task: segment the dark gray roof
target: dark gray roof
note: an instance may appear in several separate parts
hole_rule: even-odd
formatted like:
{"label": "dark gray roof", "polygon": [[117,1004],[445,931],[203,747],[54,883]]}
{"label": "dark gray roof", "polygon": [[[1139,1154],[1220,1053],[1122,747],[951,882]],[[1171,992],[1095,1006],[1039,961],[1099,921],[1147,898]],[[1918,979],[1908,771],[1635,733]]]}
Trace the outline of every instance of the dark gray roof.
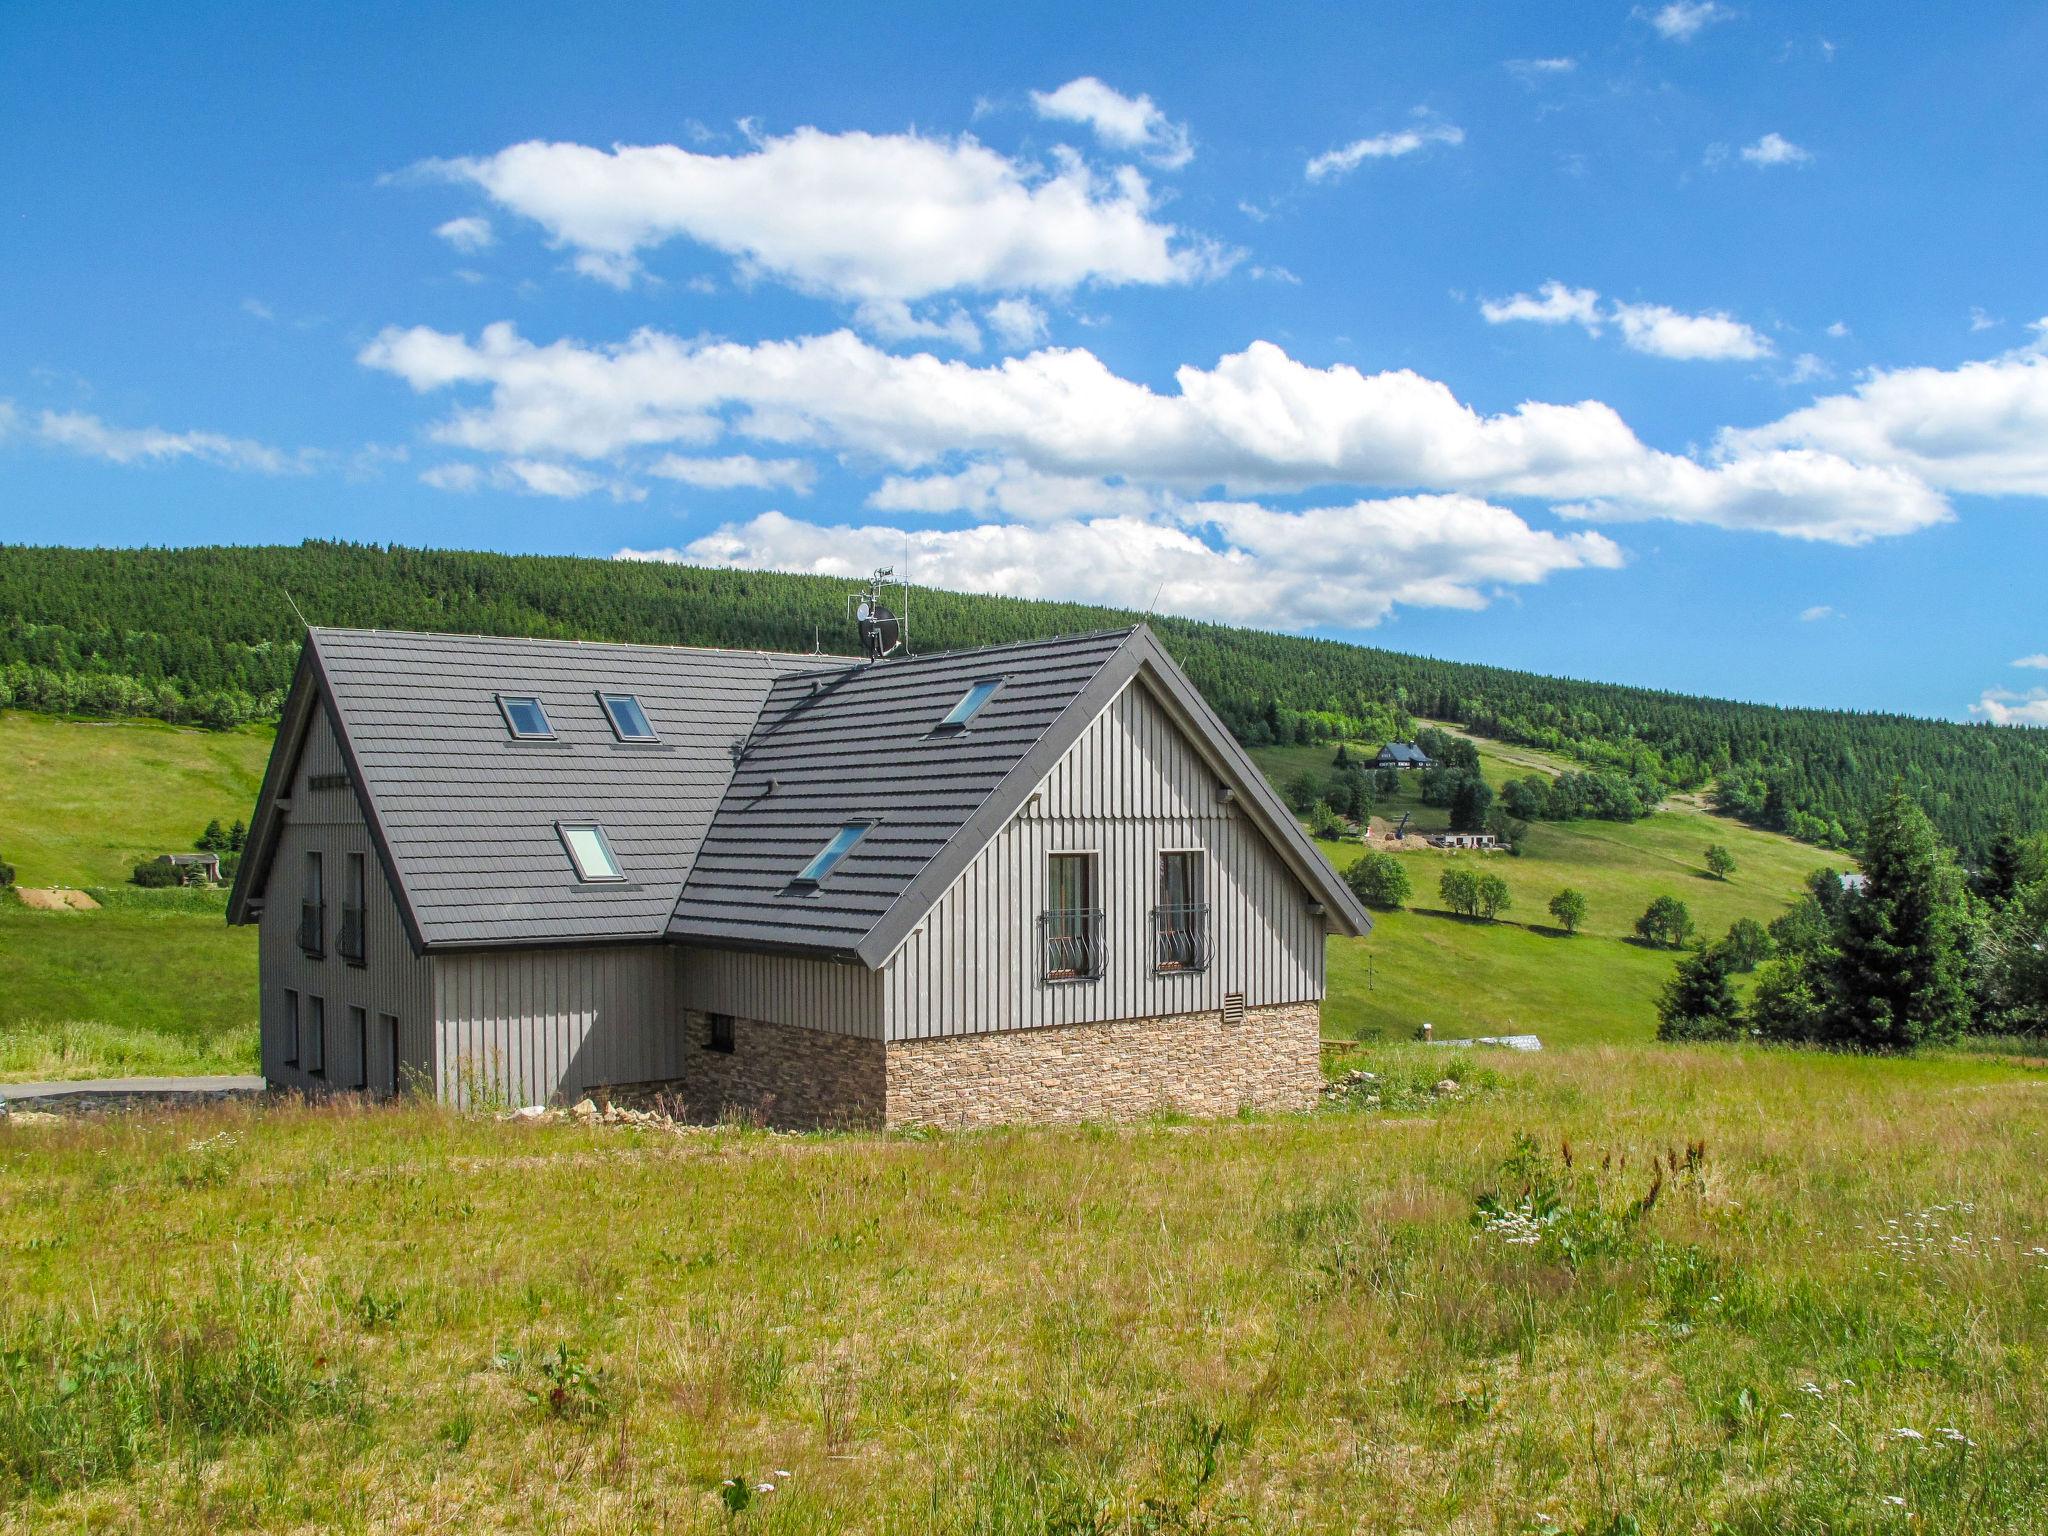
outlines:
{"label": "dark gray roof", "polygon": [[[1003,803],[997,789],[1046,741],[1068,745],[1128,677],[1105,689],[1093,687],[1132,632],[1128,630],[862,665],[831,676],[790,678],[775,685],[681,896],[668,932],[676,939],[713,946],[737,944],[853,954],[984,808]],[[841,827],[857,820],[875,824],[829,878],[816,888],[793,887],[792,879]],[[942,729],[939,724],[976,680],[1001,677],[1003,683],[965,729]]]}
{"label": "dark gray roof", "polygon": [[[775,678],[820,666],[841,667],[844,660],[740,651],[317,628],[308,634],[307,653],[333,704],[341,741],[419,945],[658,941],[733,769],[732,747],[747,735]],[[556,822],[591,821],[603,826],[626,881],[579,883],[555,829]],[[661,737],[659,743],[621,743],[596,698],[599,690],[635,694]],[[513,741],[495,701],[499,693],[540,697],[554,731],[554,740]]]}
{"label": "dark gray roof", "polygon": [[1415,744],[1404,742],[1387,742],[1381,749],[1376,761],[1380,760],[1428,765],[1432,760]]}
{"label": "dark gray roof", "polygon": [[[250,922],[286,812],[279,805],[323,697],[330,703],[345,758],[416,947],[675,941],[844,956],[878,967],[1087,726],[1132,679],[1142,675],[1311,892],[1331,907],[1340,931],[1367,932],[1371,921],[1183,674],[1144,627],[867,665],[836,657],[334,629],[311,630],[251,829],[250,848],[230,903],[231,921]],[[580,820],[602,825],[627,879],[621,883],[579,883],[555,827]],[[802,889],[792,879],[841,825],[872,820],[873,828],[819,888]],[[634,693],[662,738],[656,745],[618,742],[596,695]],[[496,701],[499,694],[539,696],[555,733],[551,741],[512,740]],[[988,677],[1003,683],[964,730],[938,727],[969,686]]]}

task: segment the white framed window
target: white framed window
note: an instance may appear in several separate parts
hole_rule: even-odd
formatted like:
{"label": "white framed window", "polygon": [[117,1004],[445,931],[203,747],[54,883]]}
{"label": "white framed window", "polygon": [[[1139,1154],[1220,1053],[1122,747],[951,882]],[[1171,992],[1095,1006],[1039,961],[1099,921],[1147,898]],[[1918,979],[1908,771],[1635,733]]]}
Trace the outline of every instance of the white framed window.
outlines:
{"label": "white framed window", "polygon": [[652,742],[661,739],[636,697],[630,694],[600,692],[598,696],[618,740],[626,742]]}
{"label": "white framed window", "polygon": [[602,828],[591,823],[557,823],[558,833],[569,855],[579,880],[586,882],[616,882],[625,879]]}
{"label": "white framed window", "polygon": [[1039,919],[1042,974],[1046,981],[1072,981],[1098,978],[1103,974],[1106,956],[1104,914],[1099,905],[1097,857],[1094,853],[1052,853],[1047,859],[1046,902]]}
{"label": "white framed window", "polygon": [[534,696],[499,694],[496,698],[510,734],[514,739],[551,739],[555,736],[541,700]]}

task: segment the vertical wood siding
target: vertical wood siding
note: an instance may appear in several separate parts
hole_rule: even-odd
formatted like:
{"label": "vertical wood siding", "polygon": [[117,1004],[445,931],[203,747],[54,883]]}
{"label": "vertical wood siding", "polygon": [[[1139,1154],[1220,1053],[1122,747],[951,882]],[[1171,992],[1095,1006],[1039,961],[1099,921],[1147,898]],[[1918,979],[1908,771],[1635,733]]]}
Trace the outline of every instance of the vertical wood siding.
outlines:
{"label": "vertical wood siding", "polygon": [[[259,929],[260,1049],[263,1075],[275,1086],[313,1092],[366,1088],[379,1093],[395,1081],[403,1088],[415,1073],[430,1082],[434,1074],[431,963],[411,950],[397,900],[385,878],[353,785],[313,788],[316,777],[333,784],[348,771],[324,705],[312,725],[289,792],[290,807],[264,891]],[[285,1064],[286,989],[308,997],[322,997],[325,1015],[325,1071],[315,1075]],[[365,965],[351,966],[337,952],[348,857],[353,852],[365,857]],[[327,908],[325,957],[309,958],[297,945],[306,853],[322,853]],[[367,1085],[356,1082],[363,1051],[352,1021],[351,1008],[363,1009],[370,1030]],[[394,1064],[382,1018],[387,1013],[399,1019],[399,1058]]]}
{"label": "vertical wood siding", "polygon": [[[1049,773],[1037,797],[992,840],[882,971],[887,1039],[909,1039],[1221,1009],[1226,993],[1243,993],[1249,1007],[1320,1000],[1324,991],[1324,920],[1310,911],[1314,900],[1239,808],[1218,798],[1219,780],[1139,682],[1115,699]],[[1041,978],[1037,922],[1045,900],[1047,856],[1063,851],[1097,854],[1098,902],[1106,914],[1108,959],[1101,979],[1049,982]],[[1214,955],[1206,971],[1154,971],[1152,913],[1158,898],[1158,855],[1165,850],[1203,850]]]}
{"label": "vertical wood siding", "polygon": [[681,952],[680,984],[683,1007],[873,1039],[882,1038],[882,976],[860,965],[762,953],[690,948]]}
{"label": "vertical wood siding", "polygon": [[678,1004],[676,982],[680,952],[666,945],[485,950],[435,954],[434,975],[442,1097],[461,1106],[486,1089],[516,1105],[572,1099],[599,1085],[681,1079],[687,1057],[683,1016]]}

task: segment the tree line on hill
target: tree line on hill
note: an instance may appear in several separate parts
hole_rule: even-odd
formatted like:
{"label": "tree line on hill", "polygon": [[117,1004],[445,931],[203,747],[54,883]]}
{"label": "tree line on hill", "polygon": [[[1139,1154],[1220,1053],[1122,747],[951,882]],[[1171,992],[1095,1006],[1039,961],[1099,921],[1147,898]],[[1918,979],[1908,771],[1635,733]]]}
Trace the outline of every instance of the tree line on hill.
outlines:
{"label": "tree line on hill", "polygon": [[[1761,933],[1754,922],[1718,942],[1697,944],[1680,964],[1659,1005],[1659,1037],[1668,1040],[1722,1040],[1748,1037],[1878,1051],[1907,1050],[1973,1033],[2048,1035],[2048,837],[2021,838],[2009,831],[1996,838],[1979,873],[1967,877],[1922,810],[1900,788],[1872,816],[1864,844],[1861,880],[1845,880],[1831,870],[1816,871],[1803,898]],[[1757,983],[1746,1007],[1733,990],[1731,974],[1760,966]]]}
{"label": "tree line on hill", "polygon": [[[114,550],[0,546],[0,705],[107,716],[144,715],[214,726],[275,718],[296,661],[301,630],[292,603],[318,624],[835,652],[854,648],[843,579],[598,560],[310,542],[297,546]],[[1444,719],[1475,733],[1572,757],[1586,769],[1568,788],[1529,786],[1507,815],[1626,815],[1666,791],[1713,788],[1718,809],[1825,846],[1856,847],[1895,780],[1966,859],[1981,861],[2004,825],[2048,825],[2048,731],[1826,710],[1775,708],[1437,660],[1333,641],[1160,617],[1152,626],[1238,737],[1250,745],[1406,737],[1416,719]],[[949,649],[1131,624],[1130,611],[918,589],[909,605],[914,648]]]}

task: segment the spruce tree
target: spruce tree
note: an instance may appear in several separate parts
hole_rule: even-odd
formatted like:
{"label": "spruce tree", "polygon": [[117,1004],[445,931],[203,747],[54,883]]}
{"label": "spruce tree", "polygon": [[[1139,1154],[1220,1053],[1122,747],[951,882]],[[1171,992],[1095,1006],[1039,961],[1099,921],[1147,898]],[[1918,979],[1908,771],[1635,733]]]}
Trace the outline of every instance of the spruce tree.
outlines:
{"label": "spruce tree", "polygon": [[1832,1039],[1870,1049],[1904,1049],[1953,1037],[1969,1023],[1968,935],[1959,874],[1947,859],[1927,817],[1897,784],[1868,826],[1862,863],[1868,882],[1859,898],[1843,903],[1837,925],[1836,948],[1828,977],[1827,1032]]}
{"label": "spruce tree", "polygon": [[1741,1008],[1729,981],[1730,969],[1729,957],[1723,946],[1702,946],[1682,961],[1659,1001],[1658,1038],[1664,1041],[1733,1039],[1741,1033]]}

